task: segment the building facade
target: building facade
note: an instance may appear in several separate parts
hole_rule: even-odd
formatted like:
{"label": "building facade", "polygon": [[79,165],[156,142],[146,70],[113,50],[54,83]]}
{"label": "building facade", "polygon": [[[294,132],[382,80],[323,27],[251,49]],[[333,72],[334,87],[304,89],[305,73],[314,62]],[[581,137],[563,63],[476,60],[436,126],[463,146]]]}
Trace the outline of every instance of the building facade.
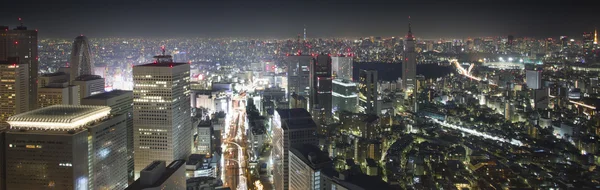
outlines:
{"label": "building facade", "polygon": [[38,107],[41,108],[50,106],[55,105],[80,105],[79,86],[72,85],[70,86],[66,83],[53,83],[46,85],[38,90]]}
{"label": "building facade", "polygon": [[341,57],[343,56],[339,56],[335,57],[331,57],[332,59],[332,75],[334,79],[343,79],[352,81],[353,79],[353,57],[349,56]]}
{"label": "building facade", "polygon": [[354,83],[348,80],[342,79],[334,79],[332,83],[332,104],[332,108],[334,112],[345,111],[352,112],[356,112],[356,108],[358,104],[358,96],[357,87],[356,83]]}
{"label": "building facade", "polygon": [[402,70],[403,88],[406,93],[411,93],[415,89],[416,85],[416,76],[417,64],[416,57],[417,59],[417,54],[415,50],[415,39],[412,33],[410,22],[409,25],[409,30],[406,39],[404,49],[404,59],[402,63]]}
{"label": "building facade", "polygon": [[16,57],[13,57],[6,61],[0,61],[0,129],[5,128],[8,126],[5,122],[10,116],[28,111],[30,102],[29,95],[31,93],[29,89],[29,69],[27,64],[20,63]]}
{"label": "building facade", "polygon": [[37,108],[38,72],[39,68],[38,55],[38,34],[37,30],[30,30],[22,24],[11,30],[10,30],[5,26],[0,26],[0,61],[8,60],[9,57],[18,57],[18,64],[25,64],[28,72],[27,77],[28,78],[27,87],[28,92],[26,94],[28,101],[28,107],[26,111],[32,110]]}
{"label": "building facade", "polygon": [[288,96],[294,93],[305,97],[309,97],[310,93],[310,73],[311,75],[310,69],[311,65],[315,62],[314,58],[311,56],[287,56],[284,60],[287,66],[287,79],[288,77],[287,94]]}
{"label": "building facade", "polygon": [[104,91],[105,83],[105,79],[104,79],[97,75],[83,75],[76,77],[74,81],[73,82],[74,85],[78,85],[80,88],[80,99],[91,96],[97,94],[103,93]]}
{"label": "building facade", "polygon": [[378,103],[377,101],[378,97],[377,86],[378,76],[376,70],[360,70],[359,75],[359,81],[358,86],[359,96],[358,94],[359,100],[360,110],[364,113],[378,115]]}

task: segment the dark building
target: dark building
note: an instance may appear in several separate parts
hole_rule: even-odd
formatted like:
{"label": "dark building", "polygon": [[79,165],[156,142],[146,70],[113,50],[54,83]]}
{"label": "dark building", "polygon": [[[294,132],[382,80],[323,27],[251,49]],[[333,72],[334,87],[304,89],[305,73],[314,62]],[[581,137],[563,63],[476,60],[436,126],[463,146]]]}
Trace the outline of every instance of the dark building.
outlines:
{"label": "dark building", "polygon": [[311,111],[321,120],[325,118],[331,118],[332,108],[332,60],[331,56],[322,54],[317,56],[316,61],[312,64],[310,69],[311,73],[310,79],[311,91]]}

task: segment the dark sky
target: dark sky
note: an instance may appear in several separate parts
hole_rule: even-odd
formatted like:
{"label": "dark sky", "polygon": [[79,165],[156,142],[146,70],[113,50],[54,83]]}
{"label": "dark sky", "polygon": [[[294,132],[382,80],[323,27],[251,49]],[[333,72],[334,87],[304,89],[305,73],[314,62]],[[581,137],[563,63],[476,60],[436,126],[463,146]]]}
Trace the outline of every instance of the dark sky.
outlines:
{"label": "dark sky", "polygon": [[407,18],[411,15],[415,36],[423,38],[462,37],[506,35],[537,37],[557,37],[562,34],[580,38],[583,31],[593,31],[595,26],[600,27],[600,6],[594,5],[594,1],[524,0],[467,0],[455,1],[433,0],[371,0],[367,1],[349,0],[212,0],[70,0],[6,0],[0,4],[0,25],[17,26],[17,17],[22,17],[27,27],[39,29],[40,37],[71,37],[82,34],[92,37],[261,37],[295,38],[306,24],[308,37],[402,36],[407,33]]}

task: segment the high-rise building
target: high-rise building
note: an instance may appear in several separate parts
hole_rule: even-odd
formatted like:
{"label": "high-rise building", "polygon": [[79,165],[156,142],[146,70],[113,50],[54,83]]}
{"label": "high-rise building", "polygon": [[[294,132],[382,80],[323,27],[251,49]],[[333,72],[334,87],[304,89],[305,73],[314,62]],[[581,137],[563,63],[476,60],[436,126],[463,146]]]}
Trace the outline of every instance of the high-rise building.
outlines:
{"label": "high-rise building", "polygon": [[311,97],[309,98],[311,103],[311,111],[316,111],[312,114],[316,114],[321,118],[331,118],[332,106],[332,85],[331,64],[332,60],[329,55],[318,55],[315,62],[312,64],[310,69],[311,73],[310,81],[311,89]]}
{"label": "high-rise building", "polygon": [[307,144],[318,145],[318,140],[316,134],[317,127],[311,115],[304,109],[297,108],[293,109],[277,109],[272,119],[273,133],[273,147],[272,151],[274,187],[275,189],[286,190],[290,188],[289,179],[289,150],[294,145]]}
{"label": "high-rise building", "polygon": [[306,144],[296,145],[289,150],[289,169],[295,172],[290,172],[289,179],[289,189],[298,190],[315,190],[330,189],[326,184],[327,177],[322,177],[321,169],[331,169],[333,164],[327,153],[320,150],[318,146]]}
{"label": "high-rise building", "polygon": [[542,85],[542,72],[538,70],[527,70],[526,73],[526,83],[528,88],[536,90],[539,89],[543,88]]}
{"label": "high-rise building", "polygon": [[585,63],[592,63],[595,61],[594,58],[594,54],[593,50],[594,46],[594,37],[592,33],[590,32],[584,32],[583,35],[583,54],[585,59]]}
{"label": "high-rise building", "polygon": [[332,108],[334,112],[346,111],[351,112],[356,112],[356,108],[358,104],[358,96],[357,87],[356,83],[348,80],[342,79],[334,79],[332,83],[332,91],[333,89],[332,96]]}
{"label": "high-rise building", "polygon": [[411,92],[415,88],[416,82],[416,74],[417,60],[416,62],[417,54],[415,51],[415,39],[413,35],[411,29],[411,25],[409,21],[409,29],[408,33],[406,37],[406,44],[404,48],[404,60],[402,66],[403,90],[407,93]]}
{"label": "high-rise building", "polygon": [[92,61],[92,57],[89,44],[87,37],[83,35],[76,37],[73,43],[72,48],[71,54],[69,62],[71,72],[71,81],[73,81],[78,77],[84,75],[93,75],[92,70],[93,65]]}
{"label": "high-rise building", "polygon": [[62,72],[54,72],[56,73],[51,73],[43,74],[39,76],[39,81],[38,88],[42,88],[51,83],[65,83],[63,82],[69,83],[70,81],[70,79],[69,74]]}
{"label": "high-rise building", "polygon": [[12,126],[6,135],[5,144],[7,144],[6,161],[7,189],[45,189],[49,188],[62,189],[124,189],[127,185],[126,155],[125,115],[109,116],[110,108],[105,106],[88,106],[56,105],[27,112],[10,117],[7,122]]}
{"label": "high-rise building", "polygon": [[290,56],[285,57],[284,61],[287,66],[287,74],[288,80],[287,93],[287,97],[293,93],[300,95],[300,96],[309,97],[310,93],[310,67],[315,61],[313,57],[308,55]]}
{"label": "high-rise building", "polygon": [[62,83],[51,83],[46,85],[38,90],[38,104],[39,108],[47,107],[54,105],[80,105],[80,97],[79,93],[80,91],[79,86],[74,85],[70,85],[66,82]]}
{"label": "high-rise building", "polygon": [[376,70],[360,70],[359,75],[358,92],[359,90],[359,103],[361,112],[363,112],[367,114],[371,114],[378,115],[378,108],[377,104],[378,96],[377,86],[378,82],[378,75]]}
{"label": "high-rise building", "polygon": [[127,166],[128,180],[131,184],[134,180],[134,157],[133,150],[134,152],[133,141],[133,91],[116,90],[99,94],[98,94],[81,99],[81,105],[88,105],[107,106],[111,108],[110,115],[124,115],[126,116],[127,158]]}
{"label": "high-rise building", "polygon": [[156,61],[153,63],[135,66],[133,70],[134,89],[133,94],[134,108],[133,113],[134,125],[135,177],[139,177],[139,172],[155,160],[162,160],[169,162],[179,159],[185,159],[191,154],[192,140],[192,134],[190,102],[190,65],[187,63],[174,63],[169,55],[155,56]]}
{"label": "high-rise building", "polygon": [[333,78],[338,79],[343,79],[352,81],[353,79],[353,57],[349,56],[337,56],[335,57],[331,57],[332,59],[332,74]]}
{"label": "high-rise building", "polygon": [[7,27],[0,26],[0,37],[0,61],[4,61],[8,60],[8,57],[18,57],[18,64],[26,64],[28,71],[28,88],[27,86],[28,93],[25,94],[28,99],[27,105],[28,107],[26,111],[32,110],[37,108],[37,83],[39,66],[38,65],[38,42],[37,37],[38,33],[37,30],[28,30],[21,22],[21,25],[10,31]]}
{"label": "high-rise building", "polygon": [[0,129],[7,127],[6,119],[11,116],[28,111],[30,102],[29,95],[30,91],[29,90],[29,74],[28,64],[18,61],[18,57],[12,57],[5,61],[0,61]]}
{"label": "high-rise building", "polygon": [[140,172],[141,177],[125,189],[128,190],[159,190],[174,189],[172,190],[186,189],[186,178],[185,174],[186,166],[186,160],[175,160],[167,166],[165,161],[153,161]]}
{"label": "high-rise building", "polygon": [[104,92],[105,82],[104,78],[99,77],[101,76],[95,75],[81,75],[77,77],[76,77],[74,81],[72,82],[74,85],[78,85],[80,88],[80,99],[91,96],[97,94],[103,93]]}

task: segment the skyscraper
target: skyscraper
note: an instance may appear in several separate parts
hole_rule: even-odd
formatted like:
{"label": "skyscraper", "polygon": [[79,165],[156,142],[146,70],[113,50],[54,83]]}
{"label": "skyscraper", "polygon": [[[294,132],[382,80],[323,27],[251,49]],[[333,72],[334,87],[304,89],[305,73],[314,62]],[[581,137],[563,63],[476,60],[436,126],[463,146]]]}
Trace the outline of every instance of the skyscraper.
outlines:
{"label": "skyscraper", "polygon": [[288,79],[287,94],[288,97],[293,93],[300,95],[300,96],[309,97],[310,93],[310,67],[315,61],[313,57],[308,55],[300,55],[296,56],[288,56],[284,58],[284,61],[287,66],[287,75]]}
{"label": "skyscraper", "polygon": [[378,79],[377,70],[360,70],[359,75],[358,92],[359,90],[359,104],[362,111],[367,114],[371,114],[378,115],[379,109],[377,105],[378,93],[377,89]]}
{"label": "skyscraper", "polygon": [[593,50],[594,44],[594,37],[592,33],[590,32],[584,32],[583,35],[583,54],[585,59],[585,63],[592,63],[595,61],[594,58],[594,54]]}
{"label": "skyscraper", "polygon": [[316,61],[312,64],[310,69],[311,75],[310,79],[311,91],[311,105],[311,111],[317,111],[312,114],[316,114],[321,118],[331,118],[332,106],[332,83],[331,66],[332,60],[330,56],[321,54],[317,56]]}
{"label": "skyscraper", "polygon": [[80,88],[80,99],[91,96],[97,94],[103,93],[104,91],[105,83],[105,79],[97,75],[81,75],[77,77],[71,82],[75,85],[78,85]]}
{"label": "skyscraper", "polygon": [[179,159],[185,159],[191,154],[192,136],[191,116],[190,103],[190,65],[187,63],[174,63],[169,55],[164,55],[163,49],[163,55],[155,57],[157,61],[148,64],[135,66],[133,70],[134,89],[133,94],[134,108],[133,112],[134,124],[134,132],[135,168],[136,178],[139,177],[139,172],[155,160],[162,160],[168,162]]}
{"label": "skyscraper", "polygon": [[127,158],[128,162],[127,166],[128,180],[131,184],[134,180],[134,157],[133,150],[134,152],[133,141],[133,95],[132,91],[115,90],[99,94],[98,94],[81,99],[81,105],[88,105],[107,106],[111,108],[111,115],[126,115],[127,147]]}
{"label": "skyscraper", "polygon": [[86,36],[81,35],[81,36],[76,37],[73,43],[72,48],[71,54],[69,62],[71,73],[70,71],[71,77],[71,81],[74,81],[78,76],[85,75],[92,75],[92,66],[93,66],[90,48],[88,40]]}
{"label": "skyscraper", "polygon": [[411,28],[411,24],[409,21],[409,29],[408,33],[406,37],[406,44],[404,48],[404,60],[402,64],[403,89],[407,93],[411,92],[415,88],[416,80],[416,70],[417,64],[416,59],[417,55],[415,51],[415,39],[412,33]]}
{"label": "skyscraper", "polygon": [[356,112],[356,107],[358,104],[358,96],[356,83],[348,80],[338,79],[334,79],[332,83],[332,109],[337,112],[341,111]]}
{"label": "skyscraper", "polygon": [[38,51],[37,30],[28,30],[21,22],[21,25],[12,30],[8,30],[8,27],[0,27],[0,29],[5,29],[0,31],[0,61],[7,60],[8,57],[18,57],[19,63],[26,64],[28,71],[28,86],[27,88],[28,92],[26,95],[28,99],[28,108],[26,111],[32,110],[37,108],[37,82],[39,66],[38,65]]}
{"label": "skyscraper", "polygon": [[8,119],[11,129],[6,133],[5,142],[8,146],[6,152],[6,163],[7,189],[124,189],[127,185],[127,172],[125,124],[125,115],[109,116],[110,108],[105,106],[86,106],[56,105],[23,113],[13,116]]}
{"label": "skyscraper", "polygon": [[336,56],[338,57],[331,57],[332,59],[332,76],[336,79],[343,79],[352,81],[353,79],[353,57],[349,56],[344,56],[346,57],[340,56]]}
{"label": "skyscraper", "polygon": [[30,91],[29,90],[29,65],[19,61],[19,57],[10,57],[5,61],[0,61],[0,129],[7,127],[6,119],[11,116],[28,111],[30,102],[29,95]]}
{"label": "skyscraper", "polygon": [[526,73],[526,81],[527,87],[534,90],[543,88],[542,85],[542,73],[541,71],[533,70],[527,70]]}
{"label": "skyscraper", "polygon": [[293,109],[279,109],[274,113],[272,121],[273,131],[273,147],[272,151],[274,188],[281,190],[286,190],[290,188],[289,179],[290,174],[289,167],[289,151],[292,146],[304,144],[318,145],[316,133],[317,126],[310,114],[304,109],[297,108]]}
{"label": "skyscraper", "polygon": [[80,97],[79,93],[80,91],[79,86],[74,85],[70,85],[66,82],[64,83],[51,83],[43,87],[38,90],[38,106],[41,108],[50,106],[55,105],[80,105]]}

